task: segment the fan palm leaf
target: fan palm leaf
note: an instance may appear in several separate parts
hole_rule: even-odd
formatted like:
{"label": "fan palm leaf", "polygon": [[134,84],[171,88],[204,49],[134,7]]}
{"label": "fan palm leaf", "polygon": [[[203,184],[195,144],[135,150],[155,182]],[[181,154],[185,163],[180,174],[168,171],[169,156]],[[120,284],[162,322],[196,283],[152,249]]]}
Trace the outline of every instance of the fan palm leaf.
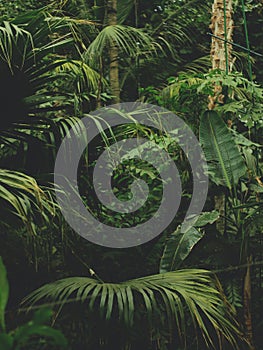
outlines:
{"label": "fan palm leaf", "polygon": [[32,307],[34,304],[45,301],[51,301],[63,305],[69,302],[82,302],[90,310],[97,310],[106,320],[112,318],[114,311],[118,313],[118,318],[128,326],[133,326],[135,315],[140,311],[145,312],[150,322],[162,312],[168,316],[169,327],[185,337],[186,317],[190,314],[191,321],[200,330],[207,345],[212,345],[211,327],[219,337],[225,337],[234,347],[236,343],[236,336],[240,333],[231,311],[226,303],[217,280],[213,278],[207,270],[190,269],[192,270],[182,270],[149,276],[118,283],[108,283],[85,277],[72,277],[64,279],[42,286],[27,297],[24,302]]}
{"label": "fan palm leaf", "polygon": [[87,62],[98,62],[98,58],[102,56],[104,51],[111,43],[115,43],[118,47],[120,51],[124,52],[128,57],[136,57],[143,54],[149,56],[156,52],[157,48],[161,49],[161,46],[154,42],[150,36],[139,29],[132,27],[120,25],[111,25],[107,26],[100,32],[89,46],[87,50],[84,54],[84,57]]}

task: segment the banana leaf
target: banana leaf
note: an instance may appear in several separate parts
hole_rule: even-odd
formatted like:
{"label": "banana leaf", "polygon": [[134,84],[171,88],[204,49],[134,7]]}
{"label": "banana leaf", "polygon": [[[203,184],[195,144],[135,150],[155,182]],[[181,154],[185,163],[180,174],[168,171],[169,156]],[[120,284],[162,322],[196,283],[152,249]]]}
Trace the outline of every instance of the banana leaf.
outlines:
{"label": "banana leaf", "polygon": [[235,142],[235,138],[226,125],[222,118],[214,111],[206,111],[201,118],[200,129],[200,139],[207,162],[211,180],[216,184],[225,186],[230,189],[231,189],[237,184],[239,180],[246,172],[246,168],[244,160],[238,147]]}
{"label": "banana leaf", "polygon": [[202,212],[192,228],[191,227],[184,232],[183,233],[180,226],[170,235],[166,242],[164,250],[163,255],[160,262],[160,273],[177,270],[181,264],[187,257],[190,253],[195,245],[201,240],[205,233],[198,228],[205,226],[205,225],[214,223],[219,217],[219,214],[216,210],[211,212]]}

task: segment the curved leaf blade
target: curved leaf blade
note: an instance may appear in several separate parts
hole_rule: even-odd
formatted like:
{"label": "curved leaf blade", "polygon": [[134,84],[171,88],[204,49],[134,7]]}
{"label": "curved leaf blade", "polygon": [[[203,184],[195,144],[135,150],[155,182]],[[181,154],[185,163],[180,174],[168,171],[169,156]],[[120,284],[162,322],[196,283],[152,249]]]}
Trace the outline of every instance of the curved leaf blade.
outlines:
{"label": "curved leaf blade", "polygon": [[214,111],[206,111],[201,118],[200,129],[200,139],[206,158],[210,172],[211,180],[218,185],[222,185],[232,189],[238,182],[241,176],[245,175],[246,169],[244,160],[236,144],[233,136],[221,117]]}
{"label": "curved leaf blade", "polygon": [[171,234],[167,241],[164,251],[163,255],[160,262],[160,273],[164,273],[170,271],[176,270],[181,264],[189,254],[193,248],[204,235],[204,233],[198,230],[191,226],[186,232],[182,232],[180,225],[176,231]]}

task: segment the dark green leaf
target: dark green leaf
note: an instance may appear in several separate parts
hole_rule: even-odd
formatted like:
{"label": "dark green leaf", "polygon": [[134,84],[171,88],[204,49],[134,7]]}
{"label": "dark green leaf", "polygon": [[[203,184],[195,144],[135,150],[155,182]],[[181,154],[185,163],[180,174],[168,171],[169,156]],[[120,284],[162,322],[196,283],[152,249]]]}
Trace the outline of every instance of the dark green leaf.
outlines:
{"label": "dark green leaf", "polygon": [[215,210],[211,212],[202,212],[198,218],[194,225],[196,227],[202,227],[208,224],[212,224],[219,218],[220,214]]}
{"label": "dark green leaf", "polygon": [[227,187],[230,189],[237,184],[241,176],[245,175],[246,169],[245,164],[237,145],[235,144],[235,140],[222,118],[214,111],[206,111],[201,118],[200,129],[200,141],[203,147],[203,148],[210,172],[211,178],[217,185],[222,185]]}
{"label": "dark green leaf", "polygon": [[181,264],[189,254],[193,248],[203,236],[204,234],[193,227],[189,228],[186,232],[181,232],[181,227],[178,227],[176,231],[171,234],[166,243],[163,255],[160,262],[160,273],[176,270]]}

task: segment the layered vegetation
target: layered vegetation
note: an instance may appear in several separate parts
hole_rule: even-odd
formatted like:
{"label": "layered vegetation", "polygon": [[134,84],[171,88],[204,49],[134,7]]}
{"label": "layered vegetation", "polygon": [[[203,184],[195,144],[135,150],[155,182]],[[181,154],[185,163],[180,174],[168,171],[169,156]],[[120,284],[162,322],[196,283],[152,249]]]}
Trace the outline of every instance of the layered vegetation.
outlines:
{"label": "layered vegetation", "polygon": [[[262,345],[262,285],[263,177],[262,144],[263,58],[261,25],[263,10],[261,1],[169,1],[112,0],[10,1],[1,0],[0,5],[0,79],[1,83],[0,178],[0,350],[31,349],[114,349],[118,350],[153,349],[159,350],[182,349],[260,349]],[[79,165],[79,189],[84,203],[92,214],[112,226],[131,227],[148,220],[158,209],[162,195],[162,185],[155,168],[146,162],[136,159],[125,162],[113,174],[112,185],[117,198],[126,202],[129,198],[129,185],[138,177],[146,181],[150,190],[147,205],[134,214],[114,214],[98,202],[95,194],[91,176],[96,160],[103,150],[118,140],[143,137],[155,142],[170,155],[178,167],[183,189],[179,211],[174,219],[160,235],[148,243],[133,248],[115,249],[96,245],[80,237],[66,222],[55,199],[53,174],[56,155],[63,139],[71,129],[77,134],[84,129],[83,118],[93,118],[92,111],[120,102],[141,101],[169,109],[189,125],[200,142],[208,164],[209,188],[204,210],[193,227],[185,231],[181,226],[193,194],[191,168],[186,154],[167,135],[131,122],[107,130],[91,142]],[[106,122],[101,114],[96,120],[99,129]]]}

